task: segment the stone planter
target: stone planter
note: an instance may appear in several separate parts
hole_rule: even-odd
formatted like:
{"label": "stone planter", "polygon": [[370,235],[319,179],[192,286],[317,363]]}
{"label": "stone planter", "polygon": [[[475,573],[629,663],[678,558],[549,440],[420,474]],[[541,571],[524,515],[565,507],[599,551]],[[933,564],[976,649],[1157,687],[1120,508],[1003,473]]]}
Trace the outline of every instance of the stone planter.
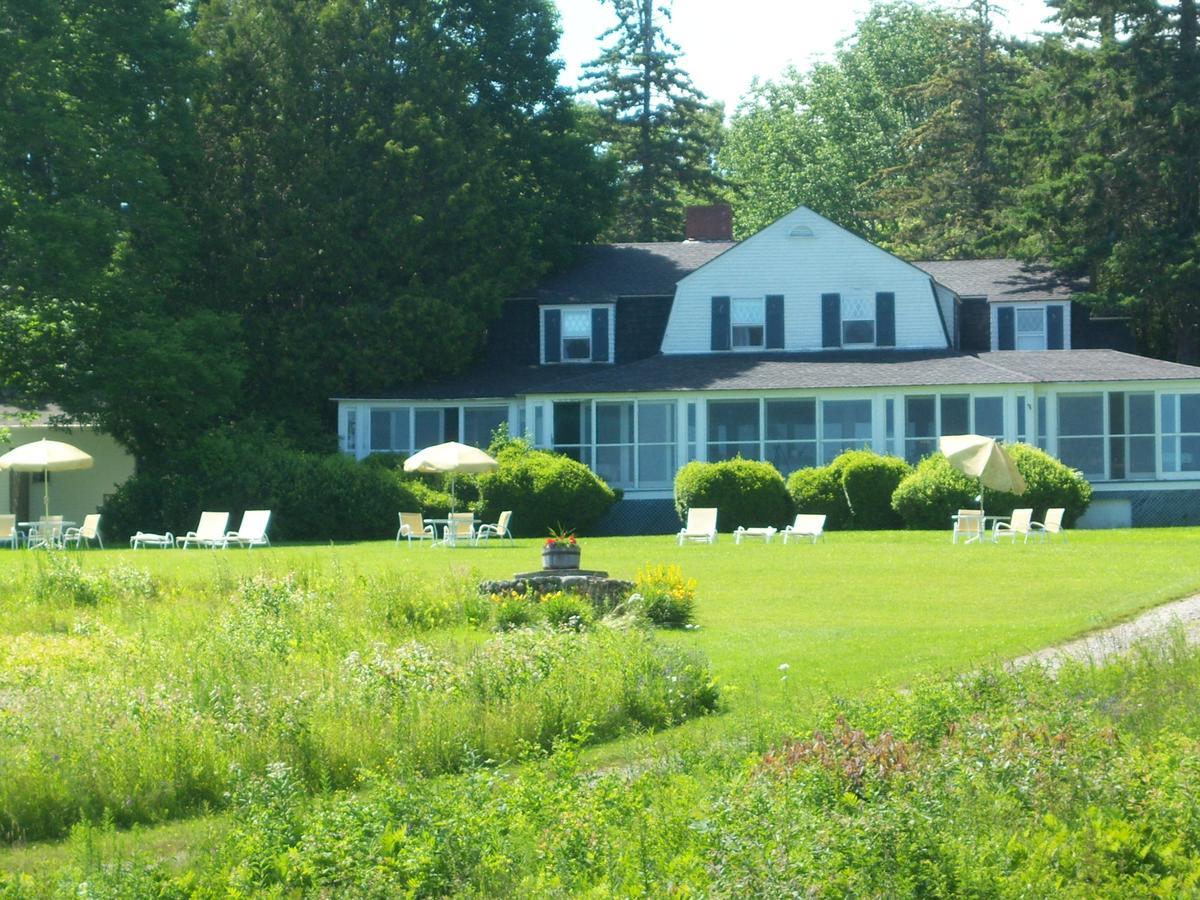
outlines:
{"label": "stone planter", "polygon": [[581,552],[579,546],[559,545],[543,546],[542,555],[543,570],[576,570],[580,568]]}

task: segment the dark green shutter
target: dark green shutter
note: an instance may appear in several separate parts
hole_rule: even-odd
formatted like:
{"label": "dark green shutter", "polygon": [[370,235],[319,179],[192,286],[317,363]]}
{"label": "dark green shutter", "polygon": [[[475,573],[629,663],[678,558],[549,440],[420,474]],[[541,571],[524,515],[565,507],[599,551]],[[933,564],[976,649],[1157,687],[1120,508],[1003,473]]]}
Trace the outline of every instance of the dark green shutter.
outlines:
{"label": "dark green shutter", "polygon": [[767,295],[765,309],[765,349],[784,349],[785,343],[784,320],[784,297],[780,295]]}
{"label": "dark green shutter", "polygon": [[999,350],[1013,350],[1015,346],[1015,313],[1013,307],[1002,307],[997,310],[997,326],[998,330],[997,345]]}
{"label": "dark green shutter", "polygon": [[711,350],[716,351],[730,350],[731,346],[730,315],[730,296],[713,296],[711,306]]}
{"label": "dark green shutter", "polygon": [[893,292],[877,292],[876,297],[876,345],[882,347],[895,347],[895,296]]}
{"label": "dark green shutter", "polygon": [[546,363],[556,363],[561,361],[561,311],[556,309],[546,309],[544,313],[544,359]]}
{"label": "dark green shutter", "polygon": [[1059,350],[1064,348],[1064,319],[1063,308],[1060,304],[1046,307],[1047,350]]}
{"label": "dark green shutter", "polygon": [[609,362],[609,310],[605,307],[597,307],[592,310],[592,362]]}
{"label": "dark green shutter", "polygon": [[822,294],[822,346],[826,348],[841,347],[841,339],[840,294],[836,293]]}

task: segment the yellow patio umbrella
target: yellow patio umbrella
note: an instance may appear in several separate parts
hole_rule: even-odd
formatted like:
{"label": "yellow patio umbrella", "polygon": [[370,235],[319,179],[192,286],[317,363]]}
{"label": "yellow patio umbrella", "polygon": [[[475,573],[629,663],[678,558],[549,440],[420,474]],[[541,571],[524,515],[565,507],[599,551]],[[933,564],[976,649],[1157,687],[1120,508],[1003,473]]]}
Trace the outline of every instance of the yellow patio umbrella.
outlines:
{"label": "yellow patio umbrella", "polygon": [[939,439],[939,448],[953,467],[969,477],[977,479],[982,486],[1000,492],[1023,494],[1028,486],[1012,459],[1002,446],[992,438],[972,434],[944,436]]}
{"label": "yellow patio umbrella", "polygon": [[404,462],[404,471],[409,472],[451,474],[452,511],[455,507],[454,474],[473,474],[494,471],[500,467],[496,460],[480,449],[457,442],[447,442],[420,450]]}
{"label": "yellow patio umbrella", "polygon": [[45,516],[50,516],[48,472],[85,469],[93,467],[94,461],[89,454],[67,443],[45,439],[21,445],[0,456],[0,470],[7,470],[43,473]]}

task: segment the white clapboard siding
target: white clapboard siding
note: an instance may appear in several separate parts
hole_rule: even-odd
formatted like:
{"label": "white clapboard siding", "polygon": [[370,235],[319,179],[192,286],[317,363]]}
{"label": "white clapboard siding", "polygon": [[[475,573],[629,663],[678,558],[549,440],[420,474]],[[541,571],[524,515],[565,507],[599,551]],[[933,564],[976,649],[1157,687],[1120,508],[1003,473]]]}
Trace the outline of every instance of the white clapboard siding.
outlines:
{"label": "white clapboard siding", "polygon": [[[785,299],[785,350],[795,351],[822,350],[821,294],[838,292],[843,298],[862,297],[873,299],[877,291],[895,292],[896,347],[900,349],[943,349],[949,345],[931,278],[925,273],[802,206],[680,280],[661,349],[668,354],[711,352],[711,300],[712,296],[757,297],[780,293]],[[795,234],[810,230],[811,236]]]}

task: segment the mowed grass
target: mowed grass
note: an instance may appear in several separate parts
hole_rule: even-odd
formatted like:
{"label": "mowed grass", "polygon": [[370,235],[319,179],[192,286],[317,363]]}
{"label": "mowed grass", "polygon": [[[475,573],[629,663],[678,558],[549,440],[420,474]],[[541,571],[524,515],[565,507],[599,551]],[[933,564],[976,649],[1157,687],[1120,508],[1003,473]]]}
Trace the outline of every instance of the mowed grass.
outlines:
{"label": "mowed grass", "polygon": [[[821,545],[735,545],[728,535],[717,544],[680,547],[668,536],[584,540],[584,565],[630,579],[643,564],[675,563],[698,582],[698,629],[660,634],[660,638],[701,652],[708,658],[722,688],[722,712],[659,736],[655,741],[701,742],[756,733],[761,741],[774,741],[782,727],[795,727],[818,698],[828,694],[855,695],[876,684],[903,686],[920,673],[961,671],[1059,641],[1130,616],[1144,608],[1200,590],[1200,568],[1192,563],[1200,537],[1198,529],[1074,532],[1069,544],[951,546],[947,535],[930,533],[832,534]],[[118,634],[189,641],[219,619],[240,577],[262,573],[353,585],[396,572],[430,584],[503,577],[537,567],[541,541],[525,540],[472,548],[397,547],[390,542],[223,551],[89,551],[75,556],[86,571],[128,566],[146,570],[167,588],[159,602],[96,611]],[[76,616],[69,608],[31,601],[3,585],[29,584],[45,561],[37,553],[0,553],[0,635],[68,633]],[[643,741],[624,741],[592,755],[593,762],[605,763],[605,753],[629,759],[651,751]],[[445,634],[449,640],[474,644],[485,636],[458,627]],[[341,615],[364,615],[361,604],[348,603]],[[341,623],[351,633],[356,623]]]}

